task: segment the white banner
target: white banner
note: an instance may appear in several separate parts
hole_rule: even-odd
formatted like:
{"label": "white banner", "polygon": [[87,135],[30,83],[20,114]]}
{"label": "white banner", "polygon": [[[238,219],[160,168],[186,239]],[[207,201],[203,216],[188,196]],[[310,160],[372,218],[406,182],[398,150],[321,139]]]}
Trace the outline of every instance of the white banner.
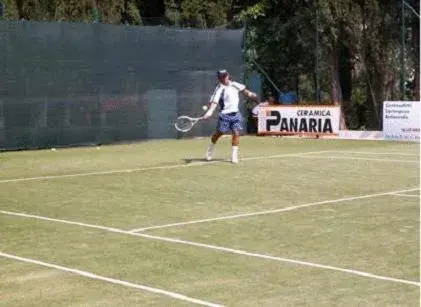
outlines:
{"label": "white banner", "polygon": [[340,115],[340,106],[309,106],[274,106],[259,108],[258,119],[258,134],[274,134],[283,135],[287,134],[314,135],[336,135],[339,133]]}
{"label": "white banner", "polygon": [[383,139],[388,140],[415,141],[420,141],[420,119],[421,109],[419,101],[385,101],[383,104]]}

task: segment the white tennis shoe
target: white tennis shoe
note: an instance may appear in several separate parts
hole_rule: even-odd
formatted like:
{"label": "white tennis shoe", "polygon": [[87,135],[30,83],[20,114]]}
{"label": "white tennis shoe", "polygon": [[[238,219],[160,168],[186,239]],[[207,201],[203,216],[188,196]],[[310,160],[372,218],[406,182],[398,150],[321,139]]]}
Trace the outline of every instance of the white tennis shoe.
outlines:
{"label": "white tennis shoe", "polygon": [[205,160],[207,161],[211,161],[212,160],[213,148],[212,146],[209,146],[207,149],[205,156]]}

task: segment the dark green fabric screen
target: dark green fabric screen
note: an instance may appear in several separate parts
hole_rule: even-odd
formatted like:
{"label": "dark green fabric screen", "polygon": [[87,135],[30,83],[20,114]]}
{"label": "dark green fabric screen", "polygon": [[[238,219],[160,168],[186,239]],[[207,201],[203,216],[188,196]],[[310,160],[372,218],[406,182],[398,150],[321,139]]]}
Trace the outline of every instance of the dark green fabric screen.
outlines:
{"label": "dark green fabric screen", "polygon": [[160,27],[141,27],[98,24],[43,23],[33,22],[0,22],[0,149],[13,149],[105,143],[153,138],[175,138],[208,135],[214,129],[216,119],[195,127],[190,133],[181,135],[173,127],[173,121],[179,115],[199,115],[203,113],[201,106],[208,101],[216,83],[215,71],[222,68],[229,70],[235,79],[241,82],[243,78],[243,61],[242,50],[243,30],[213,30],[179,29]]}

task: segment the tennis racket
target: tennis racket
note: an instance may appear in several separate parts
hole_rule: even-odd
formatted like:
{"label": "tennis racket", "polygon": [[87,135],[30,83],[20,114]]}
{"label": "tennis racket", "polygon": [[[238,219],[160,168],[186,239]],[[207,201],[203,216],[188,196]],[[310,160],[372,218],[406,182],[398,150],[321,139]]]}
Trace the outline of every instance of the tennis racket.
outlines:
{"label": "tennis racket", "polygon": [[190,131],[197,122],[201,120],[201,118],[194,118],[187,116],[179,116],[176,120],[174,125],[175,125],[176,130],[177,130],[181,132],[186,132]]}

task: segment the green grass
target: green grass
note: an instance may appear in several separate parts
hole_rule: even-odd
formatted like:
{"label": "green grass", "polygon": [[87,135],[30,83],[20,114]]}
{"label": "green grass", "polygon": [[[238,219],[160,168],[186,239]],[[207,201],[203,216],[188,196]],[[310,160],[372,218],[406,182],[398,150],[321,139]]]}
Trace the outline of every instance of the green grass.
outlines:
{"label": "green grass", "polygon": [[[0,210],[37,215],[46,217],[127,230],[138,228],[298,206],[310,203],[382,193],[419,187],[420,170],[419,161],[419,144],[391,142],[299,139],[263,137],[243,137],[240,149],[240,165],[226,163],[230,150],[229,139],[222,139],[216,150],[217,163],[200,163],[209,139],[182,140],[174,141],[167,140],[101,147],[13,152],[0,153]],[[198,299],[230,306],[419,306],[420,288],[413,285],[361,276],[339,271],[253,257],[196,246],[168,242],[104,230],[31,218],[4,214],[0,215],[0,252],[90,272],[98,275],[175,292]],[[392,278],[418,282],[420,274],[419,197],[384,195],[317,205],[289,211],[148,230],[148,234],[219,246],[261,254],[364,272]],[[189,306],[193,304],[161,295],[109,283],[7,258],[0,258],[0,306]],[[320,151],[314,158],[282,155]],[[93,173],[87,176],[59,177],[65,175]],[[420,194],[415,190],[406,194]],[[7,181],[26,178],[31,180]]]}

